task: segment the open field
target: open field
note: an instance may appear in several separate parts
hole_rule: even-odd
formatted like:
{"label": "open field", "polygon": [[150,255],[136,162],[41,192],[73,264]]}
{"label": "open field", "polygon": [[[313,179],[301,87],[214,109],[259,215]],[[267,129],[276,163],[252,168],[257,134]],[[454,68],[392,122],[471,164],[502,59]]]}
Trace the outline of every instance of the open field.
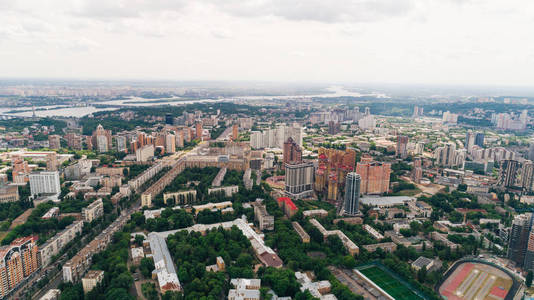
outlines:
{"label": "open field", "polygon": [[489,265],[477,263],[466,262],[459,265],[454,271],[443,283],[440,287],[439,292],[445,299],[452,300],[474,299],[481,300],[494,300],[505,299],[509,293],[513,283],[513,279],[507,274],[501,270]]}
{"label": "open field", "polygon": [[358,271],[364,275],[370,280],[372,281],[396,300],[410,300],[423,299],[417,295],[409,288],[380,267],[372,265],[357,269]]}

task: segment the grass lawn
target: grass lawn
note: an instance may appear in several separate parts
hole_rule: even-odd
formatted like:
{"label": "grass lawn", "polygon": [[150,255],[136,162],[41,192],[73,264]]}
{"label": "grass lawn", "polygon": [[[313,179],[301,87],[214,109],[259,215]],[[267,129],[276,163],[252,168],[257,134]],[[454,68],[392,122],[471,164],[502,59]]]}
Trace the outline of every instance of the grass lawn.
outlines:
{"label": "grass lawn", "polygon": [[397,300],[413,300],[418,299],[422,300],[422,298],[417,295],[411,290],[406,286],[393,277],[385,271],[380,268],[376,266],[370,266],[370,267],[359,269],[359,271],[394,298]]}

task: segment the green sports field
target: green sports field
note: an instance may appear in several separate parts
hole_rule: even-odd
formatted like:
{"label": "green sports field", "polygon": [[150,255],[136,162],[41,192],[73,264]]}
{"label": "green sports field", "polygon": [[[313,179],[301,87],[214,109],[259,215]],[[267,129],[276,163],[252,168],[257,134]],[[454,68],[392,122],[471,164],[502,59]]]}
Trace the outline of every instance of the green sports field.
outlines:
{"label": "green sports field", "polygon": [[369,279],[385,291],[391,296],[397,300],[411,300],[418,299],[422,300],[422,298],[417,295],[411,290],[406,286],[393,277],[387,272],[376,266],[367,266],[369,267],[364,267],[358,270]]}

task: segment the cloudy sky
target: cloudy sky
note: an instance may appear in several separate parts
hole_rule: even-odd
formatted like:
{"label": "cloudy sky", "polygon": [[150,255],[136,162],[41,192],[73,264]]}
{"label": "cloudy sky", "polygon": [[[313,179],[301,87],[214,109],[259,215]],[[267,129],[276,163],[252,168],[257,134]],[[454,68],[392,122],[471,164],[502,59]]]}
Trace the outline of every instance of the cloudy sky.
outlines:
{"label": "cloudy sky", "polygon": [[528,0],[244,0],[0,0],[0,77],[55,78],[210,80],[252,80],[377,83],[481,84],[486,85],[534,85],[534,1]]}

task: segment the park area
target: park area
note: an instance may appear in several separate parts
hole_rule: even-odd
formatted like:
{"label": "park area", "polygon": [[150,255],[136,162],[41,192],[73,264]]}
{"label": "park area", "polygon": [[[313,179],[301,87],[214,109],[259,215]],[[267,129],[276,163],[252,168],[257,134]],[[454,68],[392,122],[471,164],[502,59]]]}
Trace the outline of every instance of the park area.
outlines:
{"label": "park area", "polygon": [[455,269],[442,284],[439,290],[440,294],[447,300],[478,299],[505,299],[510,292],[513,284],[513,280],[508,274],[497,268],[486,264],[468,262],[458,265]]}
{"label": "park area", "polygon": [[382,268],[376,265],[368,265],[358,268],[357,270],[375,284],[392,297],[397,300],[413,300],[418,299],[423,300],[423,298],[419,296],[408,286],[395,277],[394,275]]}

